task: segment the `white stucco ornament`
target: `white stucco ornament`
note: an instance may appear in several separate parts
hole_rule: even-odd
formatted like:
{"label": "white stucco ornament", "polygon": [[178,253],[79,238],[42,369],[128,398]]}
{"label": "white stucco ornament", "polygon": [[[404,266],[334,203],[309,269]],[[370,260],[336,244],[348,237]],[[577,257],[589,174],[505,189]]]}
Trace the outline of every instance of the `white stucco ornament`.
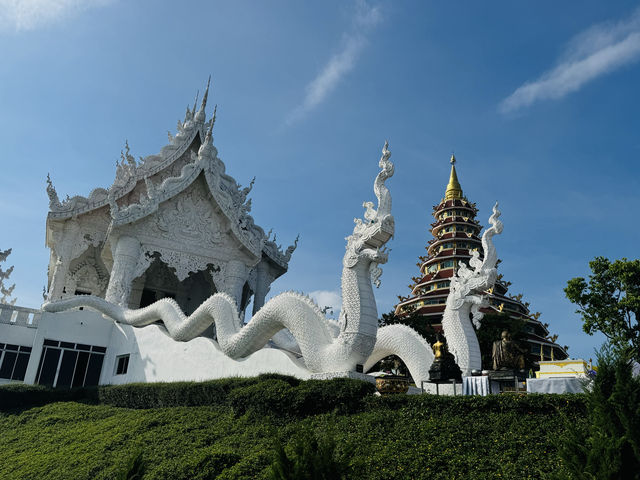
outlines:
{"label": "white stucco ornament", "polygon": [[[109,188],[95,188],[88,197],[74,196],[61,201],[49,175],[46,182],[50,210],[47,216],[46,243],[51,250],[48,277],[47,300],[55,301],[80,293],[89,293],[125,307],[134,308],[142,304],[143,291],[157,299],[167,294],[175,298],[184,310],[191,312],[213,292],[226,292],[239,304],[241,319],[247,306],[252,302],[255,313],[263,304],[272,282],[286,272],[297,242],[286,248],[281,247],[254,222],[249,195],[255,180],[243,187],[229,175],[214,143],[213,133],[217,108],[209,120],[205,112],[210,88],[209,82],[201,102],[187,108],[184,119],[179,121],[175,135],[169,135],[169,144],[162,147],[159,153],[135,160],[127,141],[116,164],[115,179]],[[147,270],[155,263],[162,263],[171,273],[164,283],[158,281],[161,273],[157,268],[147,276]],[[194,296],[194,280],[198,287]]]}
{"label": "white stucco ornament", "polygon": [[[241,326],[236,299],[226,293],[215,293],[187,317],[174,300],[166,298],[142,309],[129,309],[123,306],[118,292],[107,292],[107,300],[91,295],[76,296],[43,305],[43,309],[50,312],[58,312],[77,307],[89,307],[120,323],[142,327],[161,320],[172,338],[179,341],[188,341],[202,334],[210,325],[215,324],[218,343],[225,354],[234,359],[243,358],[263,348],[270,339],[284,348],[299,350],[308,370],[316,373],[354,371],[358,364],[364,364],[373,351],[376,340],[378,316],[371,281],[378,285],[381,271],[378,265],[387,262],[388,257],[384,246],[394,234],[394,219],[391,213],[391,196],[384,182],[395,173],[386,142],[378,165],[381,169],[374,182],[374,191],[378,201],[377,210],[371,202],[365,203],[365,220],[355,219],[354,231],[347,239],[346,251],[343,259],[342,286],[343,305],[338,323],[326,318],[322,311],[309,297],[293,292],[282,293],[265,304],[245,326]],[[127,211],[111,212],[115,224],[122,215],[137,215],[134,211],[150,208],[142,204]],[[210,143],[211,125],[198,157],[206,156]],[[122,242],[122,255],[127,254],[126,243]],[[181,177],[187,177],[192,173],[183,169]],[[284,253],[290,258],[294,245]],[[277,333],[287,329],[291,335]],[[244,203],[244,198],[238,198],[239,202]]]}

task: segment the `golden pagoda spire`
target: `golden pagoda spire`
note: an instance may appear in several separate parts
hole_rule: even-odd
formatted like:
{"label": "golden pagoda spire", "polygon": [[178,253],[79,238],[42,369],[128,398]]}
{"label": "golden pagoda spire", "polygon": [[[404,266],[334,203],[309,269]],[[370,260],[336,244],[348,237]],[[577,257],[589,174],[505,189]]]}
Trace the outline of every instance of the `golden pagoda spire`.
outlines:
{"label": "golden pagoda spire", "polygon": [[454,153],[451,156],[450,162],[452,166],[450,176],[449,182],[446,189],[445,196],[445,200],[460,198],[463,196],[463,192],[457,177],[455,166],[456,160]]}

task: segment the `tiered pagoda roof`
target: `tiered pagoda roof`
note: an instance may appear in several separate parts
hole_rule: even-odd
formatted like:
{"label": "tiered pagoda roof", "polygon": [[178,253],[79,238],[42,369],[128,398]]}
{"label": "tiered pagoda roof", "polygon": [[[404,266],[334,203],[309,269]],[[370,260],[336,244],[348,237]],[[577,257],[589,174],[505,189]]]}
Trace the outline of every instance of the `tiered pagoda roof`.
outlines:
{"label": "tiered pagoda roof", "polygon": [[[475,204],[471,202],[464,196],[455,168],[456,158],[452,154],[450,178],[443,199],[432,208],[435,221],[430,225],[433,238],[428,241],[426,256],[421,256],[417,265],[420,269],[420,276],[412,278],[411,295],[407,297],[399,297],[400,303],[396,306],[395,315],[401,317],[414,314],[422,317],[438,331],[441,327],[441,322],[449,291],[450,279],[459,266],[461,262],[468,264],[472,251],[478,250],[482,257],[482,248],[480,233],[483,228],[475,218],[478,211]],[[550,338],[547,326],[538,320],[539,314],[531,314],[526,303],[522,303],[522,295],[512,296],[508,294],[509,282],[505,282],[500,274],[495,286],[487,291],[489,306],[482,310],[486,313],[506,313],[514,319],[525,319],[526,337],[530,347],[530,356],[532,360],[551,359],[552,353],[554,359],[563,359],[568,357],[566,350],[555,343],[555,337]]]}

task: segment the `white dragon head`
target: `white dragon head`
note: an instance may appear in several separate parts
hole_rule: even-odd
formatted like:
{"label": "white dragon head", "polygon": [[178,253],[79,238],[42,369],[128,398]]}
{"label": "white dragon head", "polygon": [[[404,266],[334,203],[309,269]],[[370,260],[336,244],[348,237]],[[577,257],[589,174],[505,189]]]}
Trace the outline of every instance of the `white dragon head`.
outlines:
{"label": "white dragon head", "polygon": [[482,237],[482,243],[484,254],[483,260],[480,260],[480,255],[478,251],[472,251],[472,257],[469,261],[470,269],[466,264],[461,263],[459,269],[451,279],[450,294],[448,298],[448,302],[452,302],[452,306],[455,310],[461,308],[463,304],[482,294],[483,291],[493,286],[497,277],[497,271],[496,267],[497,259],[497,255],[492,239],[493,235],[500,234],[503,230],[503,224],[498,218],[500,214],[497,201],[493,208],[493,213],[489,219],[491,227],[486,230]]}
{"label": "white dragon head", "polygon": [[366,202],[362,205],[365,207],[365,220],[358,218],[354,219],[355,224],[353,233],[346,238],[347,242],[343,265],[348,268],[353,268],[361,260],[368,263],[373,281],[378,287],[380,283],[379,278],[382,272],[377,265],[386,263],[388,259],[388,251],[384,246],[394,234],[394,219],[391,213],[391,195],[384,182],[394,174],[394,166],[390,159],[391,153],[388,149],[388,142],[385,142],[379,164],[381,169],[374,182],[374,189],[378,202],[378,209],[374,208],[373,202]]}

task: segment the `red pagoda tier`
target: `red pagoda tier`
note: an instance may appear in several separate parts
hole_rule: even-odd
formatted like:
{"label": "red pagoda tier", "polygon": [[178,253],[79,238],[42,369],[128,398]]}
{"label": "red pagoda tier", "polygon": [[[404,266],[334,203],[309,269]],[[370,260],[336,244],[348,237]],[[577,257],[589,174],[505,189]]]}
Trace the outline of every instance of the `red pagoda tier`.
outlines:
{"label": "red pagoda tier", "polygon": [[[435,220],[431,225],[432,238],[426,247],[427,255],[419,258],[420,277],[414,277],[410,297],[400,297],[400,303],[396,306],[395,315],[399,317],[417,315],[433,326],[436,331],[441,330],[441,321],[449,291],[450,279],[462,261],[468,265],[472,250],[478,250],[482,258],[482,247],[480,237],[481,226],[475,218],[478,211],[474,203],[469,202],[464,195],[458,179],[455,167],[456,157],[452,155],[450,179],[445,192],[445,197],[432,209]],[[487,291],[489,306],[481,310],[485,313],[505,313],[514,319],[525,320],[526,341],[529,346],[529,356],[532,361],[558,359],[564,359],[568,357],[566,350],[554,342],[556,337],[549,337],[547,326],[538,320],[539,314],[531,314],[526,303],[522,303],[522,295],[510,296],[507,291],[510,283],[503,281],[500,274],[494,287]]]}

